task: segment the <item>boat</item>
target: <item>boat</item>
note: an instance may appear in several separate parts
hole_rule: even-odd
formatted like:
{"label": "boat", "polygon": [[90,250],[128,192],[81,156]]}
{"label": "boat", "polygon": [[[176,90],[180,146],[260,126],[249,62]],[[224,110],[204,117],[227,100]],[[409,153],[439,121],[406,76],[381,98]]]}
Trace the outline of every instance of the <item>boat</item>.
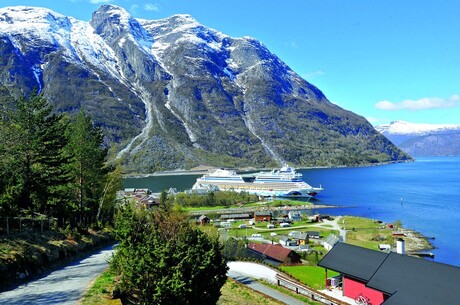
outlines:
{"label": "boat", "polygon": [[306,198],[313,197],[324,189],[321,187],[313,187],[303,181],[301,173],[296,172],[296,170],[288,165],[285,165],[279,169],[274,169],[270,172],[266,171],[262,171],[258,173],[241,175],[236,173],[234,170],[218,169],[212,172],[206,174],[198,178],[191,190],[200,190],[211,187],[223,191],[247,192],[253,194],[266,197]]}

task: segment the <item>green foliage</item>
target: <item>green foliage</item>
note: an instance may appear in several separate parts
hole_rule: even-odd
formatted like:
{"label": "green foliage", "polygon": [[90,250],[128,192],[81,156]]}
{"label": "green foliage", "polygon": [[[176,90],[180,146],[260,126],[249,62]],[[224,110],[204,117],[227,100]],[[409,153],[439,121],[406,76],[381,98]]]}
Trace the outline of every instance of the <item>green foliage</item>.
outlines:
{"label": "green foliage", "polygon": [[186,194],[182,192],[177,194],[174,200],[174,204],[184,207],[213,207],[217,206],[228,207],[232,206],[238,203],[244,204],[252,202],[255,202],[259,200],[257,195],[247,193],[247,192],[218,191],[220,192],[211,192],[205,195],[195,194]]}
{"label": "green foliage", "polygon": [[26,98],[4,100],[0,114],[0,216],[8,216],[41,215],[58,218],[59,226],[64,227],[70,224],[70,230],[77,225],[86,227],[101,220],[103,215],[106,221],[112,220],[115,195],[121,184],[121,169],[117,166],[111,167],[106,166],[107,149],[103,148],[103,135],[99,128],[93,126],[90,118],[83,113],[78,114],[73,122],[66,116],[53,114],[53,109],[42,95],[33,93]]}
{"label": "green foliage", "polygon": [[247,257],[245,242],[245,240],[237,239],[233,238],[229,238],[224,244],[222,253],[224,257],[228,260],[234,260],[241,259]]}
{"label": "green foliage", "polygon": [[107,173],[108,173],[105,163],[107,154],[107,150],[102,148],[103,140],[103,135],[99,128],[94,127],[89,116],[82,112],[76,116],[74,121],[70,123],[65,133],[68,140],[68,144],[65,148],[65,154],[69,160],[67,167],[70,174],[71,180],[69,184],[69,189],[71,193],[72,215],[78,215],[78,223],[87,225],[94,221],[98,211],[100,198],[103,193]]}
{"label": "green foliage", "polygon": [[1,172],[0,194],[2,206],[1,212],[5,215],[16,215],[20,213],[40,213],[55,216],[59,216],[59,206],[62,202],[62,189],[67,181],[67,172],[61,165],[67,161],[62,154],[66,141],[62,131],[67,126],[61,116],[52,114],[52,109],[41,95],[33,94],[28,99],[24,98],[12,101],[4,106],[1,121],[0,162]]}
{"label": "green foliage", "polygon": [[165,211],[149,212],[129,205],[120,211],[116,219],[116,235],[121,242],[110,266],[120,275],[119,288],[127,299],[138,304],[215,304],[220,296],[220,289],[226,280],[226,263],[221,254],[221,247],[217,240],[209,237],[189,224],[187,215],[171,211]]}

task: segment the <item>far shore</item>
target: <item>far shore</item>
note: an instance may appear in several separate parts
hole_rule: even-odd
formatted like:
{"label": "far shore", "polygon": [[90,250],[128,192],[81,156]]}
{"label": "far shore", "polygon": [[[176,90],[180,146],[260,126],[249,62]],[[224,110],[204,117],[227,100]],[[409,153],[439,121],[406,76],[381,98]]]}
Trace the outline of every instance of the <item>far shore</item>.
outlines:
{"label": "far shore", "polygon": [[[166,171],[162,171],[151,173],[128,174],[123,177],[126,178],[143,178],[155,176],[197,175],[202,175],[223,167],[205,166],[200,166],[187,170],[181,169]],[[412,159],[411,160],[389,161],[391,162],[373,163],[350,166],[343,165],[333,166],[304,167],[297,167],[295,168],[301,170],[312,169],[342,168],[356,168],[363,167],[380,166],[399,163],[413,162],[416,160]],[[243,173],[265,171],[271,171],[274,167],[268,168],[243,167],[241,168],[229,168],[239,173]]]}

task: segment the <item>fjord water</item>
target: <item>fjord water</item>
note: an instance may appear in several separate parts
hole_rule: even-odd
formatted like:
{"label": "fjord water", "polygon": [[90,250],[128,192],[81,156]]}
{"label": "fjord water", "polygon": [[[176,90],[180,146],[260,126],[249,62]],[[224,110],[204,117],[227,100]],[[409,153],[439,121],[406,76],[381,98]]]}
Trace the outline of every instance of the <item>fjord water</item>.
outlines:
{"label": "fjord water", "polygon": [[[460,266],[460,212],[460,157],[438,157],[434,158],[421,158],[413,162],[368,167],[309,169],[300,170],[304,176],[304,180],[314,186],[322,185],[325,189],[312,203],[321,204],[338,205],[342,207],[318,210],[321,214],[362,216],[387,222],[401,221],[404,227],[413,229],[428,237],[435,237],[431,242],[437,248],[431,251],[435,254],[435,261]],[[124,187],[150,188],[154,193],[172,187],[180,191],[191,187],[199,175],[179,175],[175,176],[159,176],[125,179]]]}

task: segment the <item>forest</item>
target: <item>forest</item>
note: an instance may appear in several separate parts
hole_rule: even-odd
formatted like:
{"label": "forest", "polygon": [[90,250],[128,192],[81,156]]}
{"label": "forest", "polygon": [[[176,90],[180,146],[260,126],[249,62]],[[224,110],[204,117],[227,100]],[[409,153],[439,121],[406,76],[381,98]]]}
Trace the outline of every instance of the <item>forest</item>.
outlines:
{"label": "forest", "polygon": [[116,194],[121,185],[121,168],[115,164],[108,163],[108,149],[104,143],[104,137],[100,129],[94,125],[90,117],[82,111],[72,118],[65,114],[55,114],[52,107],[42,95],[33,93],[29,96],[16,99],[9,97],[1,101],[0,120],[0,219],[37,218],[52,220],[53,225],[57,228],[87,228],[91,226],[112,221]]}

